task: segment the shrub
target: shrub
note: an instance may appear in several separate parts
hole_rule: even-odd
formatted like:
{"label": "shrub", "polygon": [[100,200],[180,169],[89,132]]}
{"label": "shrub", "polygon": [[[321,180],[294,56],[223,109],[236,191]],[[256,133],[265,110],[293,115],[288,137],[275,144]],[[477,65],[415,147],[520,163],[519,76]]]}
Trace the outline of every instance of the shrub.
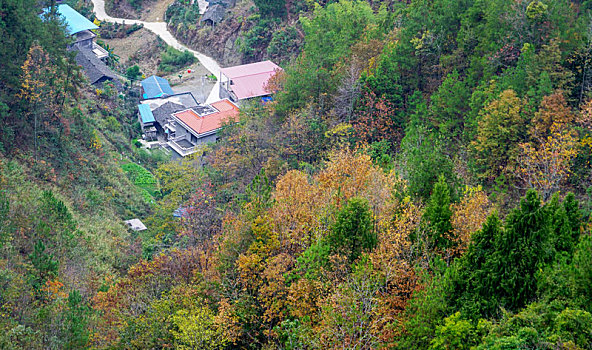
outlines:
{"label": "shrub", "polygon": [[161,61],[159,65],[159,70],[166,72],[171,72],[175,70],[179,69],[187,65],[194,63],[196,59],[194,55],[190,52],[186,50],[182,52],[173,48],[173,47],[168,46],[161,56]]}

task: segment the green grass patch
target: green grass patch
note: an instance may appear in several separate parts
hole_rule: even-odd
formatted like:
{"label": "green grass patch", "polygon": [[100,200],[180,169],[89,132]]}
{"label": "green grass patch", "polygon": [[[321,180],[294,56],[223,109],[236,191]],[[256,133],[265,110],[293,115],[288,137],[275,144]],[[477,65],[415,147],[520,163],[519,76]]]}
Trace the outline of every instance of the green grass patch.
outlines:
{"label": "green grass patch", "polygon": [[126,163],[121,166],[124,171],[133,183],[138,187],[143,190],[151,196],[154,197],[158,194],[159,190],[158,182],[151,172],[150,172],[143,167],[135,163]]}

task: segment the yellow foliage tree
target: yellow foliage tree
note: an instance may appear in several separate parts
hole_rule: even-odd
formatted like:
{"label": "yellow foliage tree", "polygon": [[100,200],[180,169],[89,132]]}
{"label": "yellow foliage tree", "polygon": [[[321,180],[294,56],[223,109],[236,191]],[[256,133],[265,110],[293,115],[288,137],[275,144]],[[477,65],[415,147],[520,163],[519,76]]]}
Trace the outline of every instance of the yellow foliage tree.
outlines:
{"label": "yellow foliage tree", "polygon": [[26,113],[27,119],[32,119],[34,141],[35,159],[37,159],[38,143],[38,139],[42,130],[49,130],[57,128],[60,132],[62,125],[67,132],[69,129],[69,123],[63,118],[62,114],[63,104],[65,96],[63,78],[58,72],[57,66],[52,61],[46,51],[37,43],[33,43],[30,48],[25,61],[22,67],[21,87],[17,97],[27,101],[27,106]]}
{"label": "yellow foliage tree", "polygon": [[228,341],[224,336],[219,326],[215,321],[214,313],[206,307],[197,307],[189,311],[184,309],[177,311],[173,318],[173,323],[178,327],[178,331],[174,330],[172,332],[176,341],[177,349],[184,350],[207,350],[224,349]]}
{"label": "yellow foliage tree", "polygon": [[459,203],[451,204],[453,214],[451,218],[451,222],[453,229],[452,234],[452,238],[455,243],[445,254],[452,258],[458,257],[464,253],[470,241],[472,234],[481,228],[489,216],[493,211],[493,207],[486,194],[480,186],[478,187],[469,187],[465,188],[463,196]]}
{"label": "yellow foliage tree", "polygon": [[326,197],[319,191],[317,186],[310,184],[307,179],[307,175],[300,171],[292,170],[279,179],[273,196],[274,200],[274,205],[270,212],[279,235],[279,239],[285,252],[298,253],[307,248],[318,236],[318,231],[321,226],[321,212],[320,208],[326,203]]}
{"label": "yellow foliage tree", "polygon": [[528,143],[524,143],[520,145],[522,152],[520,158],[517,175],[522,179],[527,188],[535,188],[542,196],[544,200],[548,200],[554,192],[558,190],[562,182],[568,177],[571,172],[571,164],[577,153],[577,141],[575,132],[565,125],[554,122],[550,129],[550,135],[545,138],[537,138],[538,144]]}
{"label": "yellow foliage tree", "polygon": [[476,158],[476,162],[480,168],[480,175],[484,180],[492,181],[500,175],[508,176],[512,175],[512,170],[519,154],[519,149],[518,144],[524,139],[525,135],[524,126],[526,122],[525,111],[526,102],[519,98],[513,90],[505,90],[500,95],[498,99],[492,101],[484,108],[480,114],[479,128],[477,138],[472,144]]}

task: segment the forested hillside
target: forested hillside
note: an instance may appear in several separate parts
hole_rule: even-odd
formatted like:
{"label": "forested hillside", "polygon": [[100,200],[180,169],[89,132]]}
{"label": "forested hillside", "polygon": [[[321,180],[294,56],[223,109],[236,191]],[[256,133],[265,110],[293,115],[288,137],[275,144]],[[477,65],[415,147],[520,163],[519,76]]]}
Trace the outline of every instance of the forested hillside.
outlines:
{"label": "forested hillside", "polygon": [[134,123],[137,119],[133,109],[137,94],[132,90],[121,96],[113,85],[105,85],[103,89],[92,88],[74,60],[73,53],[66,50],[68,40],[63,23],[52,12],[39,16],[42,6],[28,0],[1,0],[0,5],[0,121],[0,330],[0,349],[87,349],[93,337],[92,325],[97,316],[91,301],[99,290],[104,290],[142,257],[142,240],[128,232],[123,220],[144,215],[151,210],[154,200],[152,196],[131,182],[124,171],[126,163],[140,162],[148,167],[156,165],[158,158],[133,147],[130,141],[137,133]]}
{"label": "forested hillside", "polygon": [[[269,85],[274,101],[263,105],[257,100],[242,105],[240,122],[223,127],[219,141],[177,162],[133,147],[136,91],[91,90],[68,53],[63,26],[50,13],[41,17],[29,9],[39,6],[30,0],[0,0],[0,116],[2,123],[0,138],[0,349],[592,349],[592,69],[592,2],[571,0],[265,1],[237,1],[237,7],[251,10],[249,21],[269,30],[266,36],[294,22],[296,34],[282,42],[283,69]],[[122,221],[140,216],[148,228],[143,234],[128,233]],[[239,43],[262,58],[261,47],[243,38]],[[189,34],[202,29],[181,26],[175,33]],[[171,12],[192,5],[174,3]],[[183,16],[199,21],[199,13]],[[145,175],[150,181],[131,182]]]}

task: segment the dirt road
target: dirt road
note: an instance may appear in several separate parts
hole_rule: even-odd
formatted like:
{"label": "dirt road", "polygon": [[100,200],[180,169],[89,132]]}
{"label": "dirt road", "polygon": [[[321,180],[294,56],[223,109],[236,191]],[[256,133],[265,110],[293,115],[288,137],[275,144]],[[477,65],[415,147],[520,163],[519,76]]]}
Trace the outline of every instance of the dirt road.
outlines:
{"label": "dirt road", "polygon": [[[104,0],[92,0],[96,17],[101,21],[130,24],[142,24],[147,29],[159,36],[164,42],[178,50],[186,50],[192,53],[207,70],[212,74],[218,77],[220,70],[220,66],[215,60],[201,53],[190,49],[178,42],[168,30],[165,22],[148,22],[136,20],[112,17],[106,14]],[[209,95],[205,103],[211,103],[220,100],[219,93],[219,83],[217,81]],[[202,5],[207,4],[207,1],[198,1],[200,8],[200,13],[202,9]]]}

